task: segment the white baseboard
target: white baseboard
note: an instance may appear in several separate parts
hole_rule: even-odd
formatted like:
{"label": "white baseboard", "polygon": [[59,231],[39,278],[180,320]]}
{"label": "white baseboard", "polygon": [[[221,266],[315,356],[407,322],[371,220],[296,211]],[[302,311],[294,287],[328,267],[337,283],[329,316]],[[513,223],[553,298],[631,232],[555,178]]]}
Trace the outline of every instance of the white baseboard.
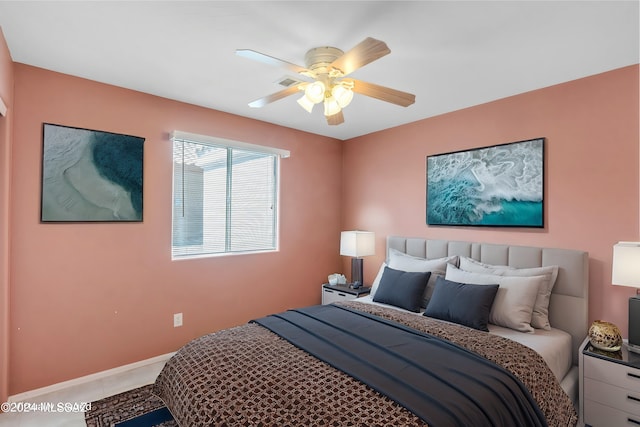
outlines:
{"label": "white baseboard", "polygon": [[173,352],[125,365],[96,373],[66,381],[14,395],[8,397],[8,402],[17,402],[30,400],[42,395],[63,390],[67,388],[83,384],[135,369],[158,363],[165,362],[176,353]]}

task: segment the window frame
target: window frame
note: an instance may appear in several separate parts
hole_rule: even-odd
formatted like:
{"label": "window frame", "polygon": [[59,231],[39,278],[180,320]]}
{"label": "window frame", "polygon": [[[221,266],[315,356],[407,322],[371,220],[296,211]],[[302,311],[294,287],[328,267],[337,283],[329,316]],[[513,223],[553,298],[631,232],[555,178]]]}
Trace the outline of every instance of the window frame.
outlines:
{"label": "window frame", "polygon": [[[226,150],[227,167],[225,174],[227,178],[226,183],[225,196],[227,207],[225,222],[225,239],[223,251],[209,252],[204,251],[181,254],[176,254],[174,243],[175,219],[175,186],[176,180],[175,175],[176,161],[172,153],[172,198],[171,245],[171,257],[173,261],[212,257],[275,252],[279,251],[280,217],[280,159],[290,157],[290,151],[282,149],[210,136],[196,134],[180,131],[174,131],[170,134],[170,138],[173,153],[176,142],[192,143]],[[274,211],[272,230],[273,228],[273,247],[247,250],[231,250],[229,232],[231,225],[231,218],[228,205],[233,194],[231,178],[233,174],[233,154],[235,150],[264,155],[273,156],[274,163],[273,168],[273,189]],[[184,204],[184,193],[181,199]]]}

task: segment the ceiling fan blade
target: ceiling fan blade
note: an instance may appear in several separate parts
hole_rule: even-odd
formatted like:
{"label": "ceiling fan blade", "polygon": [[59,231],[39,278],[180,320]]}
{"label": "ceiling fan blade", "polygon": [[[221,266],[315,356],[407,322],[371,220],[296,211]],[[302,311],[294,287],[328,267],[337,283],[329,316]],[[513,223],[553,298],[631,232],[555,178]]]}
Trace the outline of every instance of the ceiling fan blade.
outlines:
{"label": "ceiling fan blade", "polygon": [[276,101],[291,95],[298,93],[300,90],[299,88],[300,84],[296,84],[289,87],[280,91],[276,92],[254,101],[250,102],[248,105],[253,108],[260,108],[268,104]]}
{"label": "ceiling fan blade", "polygon": [[346,76],[361,67],[370,63],[390,53],[391,52],[386,43],[369,37],[332,62],[331,67],[338,69]]}
{"label": "ceiling fan blade", "polygon": [[249,49],[236,49],[236,55],[270,65],[274,66],[278,66],[286,68],[297,73],[309,72],[309,70],[305,68],[295,64]]}
{"label": "ceiling fan blade", "polygon": [[345,79],[345,81],[353,82],[353,86],[352,90],[357,93],[371,97],[405,107],[409,106],[415,102],[415,95],[386,87],[354,79]]}
{"label": "ceiling fan blade", "polygon": [[338,125],[344,123],[344,118],[342,110],[337,113],[333,115],[330,116],[326,116],[328,125]]}

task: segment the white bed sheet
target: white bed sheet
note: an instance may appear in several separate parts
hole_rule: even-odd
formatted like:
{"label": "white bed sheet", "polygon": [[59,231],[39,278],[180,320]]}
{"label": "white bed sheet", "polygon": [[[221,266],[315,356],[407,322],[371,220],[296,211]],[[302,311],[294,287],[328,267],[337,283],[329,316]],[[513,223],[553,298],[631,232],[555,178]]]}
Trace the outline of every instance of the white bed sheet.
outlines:
{"label": "white bed sheet", "polygon": [[[491,333],[513,340],[533,349],[540,354],[549,366],[560,383],[572,367],[572,338],[570,334],[558,329],[545,330],[537,329],[532,333],[526,333],[491,324],[488,327]],[[391,308],[411,313],[409,311],[390,305],[373,302],[373,297],[369,295],[357,299],[358,302],[374,304]],[[422,313],[413,313],[417,315],[422,315]]]}
{"label": "white bed sheet", "polygon": [[533,333],[525,333],[495,325],[489,324],[488,326],[490,333],[498,335],[518,342],[533,349],[542,356],[560,383],[572,366],[572,339],[571,335],[561,330],[552,328],[551,330],[535,329]]}

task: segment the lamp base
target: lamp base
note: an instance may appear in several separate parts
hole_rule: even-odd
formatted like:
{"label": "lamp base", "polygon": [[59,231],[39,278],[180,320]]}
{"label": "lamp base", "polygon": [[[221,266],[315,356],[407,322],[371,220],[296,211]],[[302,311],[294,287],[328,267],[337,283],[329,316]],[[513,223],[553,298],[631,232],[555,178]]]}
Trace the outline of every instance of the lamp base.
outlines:
{"label": "lamp base", "polygon": [[352,260],[351,268],[351,272],[352,288],[356,289],[363,285],[363,259],[354,257]]}
{"label": "lamp base", "polygon": [[636,351],[630,349],[635,348],[640,349],[640,299],[637,295],[633,297],[629,298],[628,332],[628,337],[629,349],[632,351]]}
{"label": "lamp base", "polygon": [[639,345],[635,345],[627,343],[627,350],[634,353],[640,354],[640,347]]}

